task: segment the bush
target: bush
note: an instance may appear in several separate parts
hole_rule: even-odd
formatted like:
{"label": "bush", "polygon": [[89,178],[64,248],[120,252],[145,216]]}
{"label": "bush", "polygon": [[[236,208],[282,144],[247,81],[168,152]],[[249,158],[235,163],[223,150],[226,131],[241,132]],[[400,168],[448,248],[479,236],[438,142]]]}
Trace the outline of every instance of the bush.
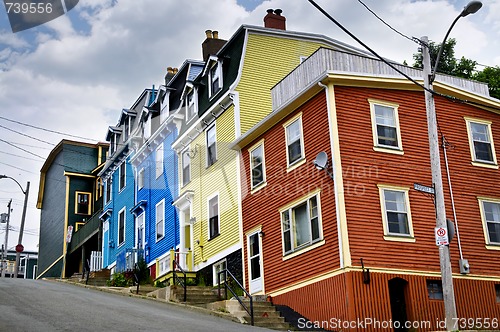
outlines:
{"label": "bush", "polygon": [[133,283],[133,278],[127,278],[126,273],[114,273],[112,277],[107,283],[108,286],[115,287],[124,287],[131,286]]}

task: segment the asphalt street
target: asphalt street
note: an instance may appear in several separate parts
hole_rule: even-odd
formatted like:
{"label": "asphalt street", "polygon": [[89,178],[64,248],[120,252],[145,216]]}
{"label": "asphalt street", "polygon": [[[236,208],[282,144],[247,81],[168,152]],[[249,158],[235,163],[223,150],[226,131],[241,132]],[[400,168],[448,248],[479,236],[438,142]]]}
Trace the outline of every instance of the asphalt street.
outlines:
{"label": "asphalt street", "polygon": [[41,281],[18,279],[0,278],[0,331],[16,332],[21,331],[31,332],[54,331],[187,331],[271,331],[265,329],[244,325],[225,319],[180,306],[151,300],[114,294],[54,281]]}

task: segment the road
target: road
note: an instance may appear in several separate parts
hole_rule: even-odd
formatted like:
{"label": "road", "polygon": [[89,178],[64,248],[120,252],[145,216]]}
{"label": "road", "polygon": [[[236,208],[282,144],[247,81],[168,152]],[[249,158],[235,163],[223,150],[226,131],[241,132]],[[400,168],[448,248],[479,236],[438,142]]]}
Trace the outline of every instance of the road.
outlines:
{"label": "road", "polygon": [[271,331],[264,329],[240,324],[218,317],[180,306],[146,299],[131,297],[94,290],[60,282],[52,281],[0,278],[0,331],[16,332],[21,331],[31,332],[78,331],[118,331],[122,332],[133,331],[212,331]]}

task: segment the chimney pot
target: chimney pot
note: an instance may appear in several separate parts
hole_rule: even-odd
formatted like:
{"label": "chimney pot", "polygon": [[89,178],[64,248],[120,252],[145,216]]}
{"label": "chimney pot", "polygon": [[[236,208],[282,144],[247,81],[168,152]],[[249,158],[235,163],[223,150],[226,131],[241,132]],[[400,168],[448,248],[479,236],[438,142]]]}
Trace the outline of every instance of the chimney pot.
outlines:
{"label": "chimney pot", "polygon": [[207,30],[205,31],[206,37],[207,38],[211,38],[213,37],[212,30]]}
{"label": "chimney pot", "polygon": [[268,9],[267,12],[269,14],[271,14],[275,11],[272,9]]}
{"label": "chimney pot", "polygon": [[214,39],[218,39],[218,31],[213,31],[213,37]]}
{"label": "chimney pot", "polygon": [[281,13],[284,12],[280,9],[276,9],[275,11],[274,9],[274,13],[279,16],[281,16]]}

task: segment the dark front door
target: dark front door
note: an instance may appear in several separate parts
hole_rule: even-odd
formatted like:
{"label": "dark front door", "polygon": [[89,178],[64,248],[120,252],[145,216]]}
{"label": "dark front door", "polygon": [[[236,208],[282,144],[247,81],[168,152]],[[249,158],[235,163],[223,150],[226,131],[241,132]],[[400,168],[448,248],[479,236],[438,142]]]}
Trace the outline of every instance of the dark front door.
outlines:
{"label": "dark front door", "polygon": [[405,327],[405,323],[407,320],[406,306],[405,295],[405,289],[407,285],[407,281],[403,279],[399,278],[395,278],[388,281],[391,308],[392,318],[394,329],[394,331],[409,331]]}

